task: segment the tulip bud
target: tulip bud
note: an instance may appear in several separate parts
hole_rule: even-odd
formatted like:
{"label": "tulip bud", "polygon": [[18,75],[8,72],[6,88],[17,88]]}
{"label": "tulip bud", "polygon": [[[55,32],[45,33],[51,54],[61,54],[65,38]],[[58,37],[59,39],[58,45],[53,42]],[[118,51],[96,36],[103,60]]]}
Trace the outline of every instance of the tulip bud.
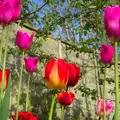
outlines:
{"label": "tulip bud", "polygon": [[32,40],[34,36],[34,33],[30,34],[32,35],[30,37],[27,32],[25,32],[23,33],[20,29],[17,33],[16,38],[16,44],[20,50],[24,51],[30,48]]}
{"label": "tulip bud", "polygon": [[25,64],[25,68],[27,72],[34,72],[36,69],[38,61],[38,58],[32,58],[34,57],[25,58],[27,57],[24,58]]}
{"label": "tulip bud", "polygon": [[21,9],[21,0],[1,0],[0,3],[0,24],[4,26],[9,24],[17,20],[20,15]]}
{"label": "tulip bud", "polygon": [[69,63],[68,66],[69,70],[69,74],[67,86],[70,87],[74,87],[78,82],[80,75],[80,67],[79,67],[75,64],[73,64]]}
{"label": "tulip bud", "polygon": [[104,13],[104,24],[107,36],[111,39],[109,40],[115,41],[116,40],[120,40],[120,7],[117,5],[116,5],[112,7],[108,6],[106,6]]}
{"label": "tulip bud", "polygon": [[71,92],[62,92],[58,94],[57,93],[57,98],[59,103],[62,105],[66,105],[66,106],[70,105],[73,101],[75,97],[73,93]]}
{"label": "tulip bud", "polygon": [[[10,74],[10,70],[8,69],[6,69],[4,75],[4,85],[3,90],[5,90],[7,88],[9,76]],[[2,74],[3,70],[0,69],[0,87],[1,89],[2,81]]]}
{"label": "tulip bud", "polygon": [[[38,116],[34,116],[31,112],[19,112],[18,115],[18,120],[38,120]],[[12,115],[12,120],[15,120],[15,115]]]}
{"label": "tulip bud", "polygon": [[109,45],[103,44],[100,50],[100,54],[101,60],[103,64],[111,64],[112,63],[112,59],[114,55],[114,50],[113,46]]}
{"label": "tulip bud", "polygon": [[51,88],[60,90],[64,88],[65,88],[66,84],[67,86],[68,78],[68,66],[65,60],[61,59],[53,59],[55,58],[51,59],[46,65],[45,70],[45,76],[46,82],[49,88]]}
{"label": "tulip bud", "polygon": [[[97,103],[96,110],[96,112],[99,117],[103,117],[104,115],[104,103],[103,99],[99,99]],[[114,104],[113,103],[108,101],[107,99],[105,103],[106,103],[105,107],[106,105],[106,116],[107,116],[111,113],[114,108]]]}

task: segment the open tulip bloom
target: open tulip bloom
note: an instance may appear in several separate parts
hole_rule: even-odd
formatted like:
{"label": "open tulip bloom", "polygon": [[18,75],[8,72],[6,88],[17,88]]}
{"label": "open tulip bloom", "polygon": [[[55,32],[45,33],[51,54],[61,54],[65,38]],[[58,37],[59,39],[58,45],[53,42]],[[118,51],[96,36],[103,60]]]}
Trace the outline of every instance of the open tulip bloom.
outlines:
{"label": "open tulip bloom", "polygon": [[9,24],[15,21],[19,18],[21,10],[21,0],[0,0],[0,24],[4,26]]}
{"label": "open tulip bloom", "polygon": [[[103,117],[104,115],[104,103],[103,99],[99,99],[97,102],[96,108],[96,112],[99,117]],[[108,101],[107,99],[106,102],[106,116],[107,116],[111,113],[114,108],[114,104],[113,103]]]}
{"label": "open tulip bloom", "polygon": [[72,103],[75,97],[73,93],[71,92],[62,92],[58,94],[57,93],[57,98],[59,103],[62,105],[68,106],[69,105]]}
{"label": "open tulip bloom", "polygon": [[[4,90],[7,88],[9,76],[10,74],[10,69],[6,69],[4,75],[4,83],[3,86],[4,84],[3,89]],[[2,74],[3,70],[0,69],[0,87],[1,89],[2,81]]]}
{"label": "open tulip bloom", "polygon": [[45,69],[45,76],[46,82],[49,88],[57,89],[60,90],[64,88],[65,88],[66,84],[67,86],[68,78],[68,66],[65,60],[61,59],[53,59],[55,58],[52,59],[46,64]]}
{"label": "open tulip bloom", "polygon": [[38,60],[38,58],[37,57],[33,58],[35,57],[27,57],[29,58],[25,57],[24,59],[25,63],[25,67],[26,71],[31,73],[35,71],[37,66]]}
{"label": "open tulip bloom", "polygon": [[68,80],[67,86],[70,87],[74,87],[78,82],[80,75],[80,67],[79,67],[75,64],[68,63],[69,73],[68,77],[69,75]]}
{"label": "open tulip bloom", "polygon": [[[34,116],[31,112],[19,112],[18,115],[18,120],[38,120],[38,116]],[[15,120],[15,115],[12,115],[12,120]]]}
{"label": "open tulip bloom", "polygon": [[16,44],[20,50],[25,51],[29,49],[31,45],[34,35],[33,31],[32,34],[29,36],[27,32],[22,32],[20,29],[17,33],[16,38]]}

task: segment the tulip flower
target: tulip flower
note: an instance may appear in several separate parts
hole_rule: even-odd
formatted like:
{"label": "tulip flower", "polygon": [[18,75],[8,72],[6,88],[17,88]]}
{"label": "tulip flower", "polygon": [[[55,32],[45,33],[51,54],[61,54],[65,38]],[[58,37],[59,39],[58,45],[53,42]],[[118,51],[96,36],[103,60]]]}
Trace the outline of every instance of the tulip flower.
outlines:
{"label": "tulip flower", "polygon": [[[103,99],[100,99],[97,101],[96,112],[99,117],[103,117],[104,115],[104,103]],[[114,104],[113,103],[108,101],[108,100],[105,101],[106,105],[106,116],[107,116],[111,113],[114,108]]]}
{"label": "tulip flower", "polygon": [[21,0],[0,0],[0,24],[4,26],[9,24],[17,20],[20,15],[21,9]]}
{"label": "tulip flower", "polygon": [[26,57],[24,58],[25,64],[25,68],[27,72],[31,72],[30,73],[35,71],[37,66],[38,60],[38,58],[36,56],[35,58],[31,57],[27,58]]}
{"label": "tulip flower", "polygon": [[59,103],[62,105],[68,106],[69,105],[72,103],[75,97],[73,93],[71,92],[62,92],[58,94],[57,93],[57,98]]}
{"label": "tulip flower", "polygon": [[115,40],[119,40],[120,38],[120,7],[117,5],[116,5],[112,7],[108,6],[105,8],[104,15],[104,24],[106,31],[107,36],[112,40],[114,41]]}
{"label": "tulip flower", "polygon": [[[34,116],[31,112],[19,112],[18,115],[18,120],[38,120],[38,116]],[[15,115],[12,115],[12,120],[15,120]]]}
{"label": "tulip flower", "polygon": [[80,67],[79,67],[75,64],[70,64],[69,62],[68,66],[69,70],[69,74],[67,86],[72,87],[74,87],[78,82],[80,75]]}
{"label": "tulip flower", "polygon": [[66,84],[67,86],[68,78],[68,65],[65,60],[61,59],[53,59],[55,58],[51,59],[46,65],[45,70],[45,76],[46,82],[49,88],[57,89],[60,90],[64,88],[65,88]]}
{"label": "tulip flower", "polygon": [[[8,69],[5,70],[4,79],[4,83],[3,90],[5,90],[7,88],[9,76],[10,74],[10,70]],[[2,74],[3,70],[0,69],[0,88],[2,84]]]}
{"label": "tulip flower", "polygon": [[16,40],[16,44],[20,50],[24,51],[30,48],[32,40],[34,36],[34,33],[30,34],[32,35],[30,37],[27,32],[25,32],[23,33],[20,29],[17,33]]}
{"label": "tulip flower", "polygon": [[103,64],[111,64],[112,63],[112,59],[114,55],[114,50],[113,46],[109,45],[103,44],[100,50],[100,54],[101,60]]}

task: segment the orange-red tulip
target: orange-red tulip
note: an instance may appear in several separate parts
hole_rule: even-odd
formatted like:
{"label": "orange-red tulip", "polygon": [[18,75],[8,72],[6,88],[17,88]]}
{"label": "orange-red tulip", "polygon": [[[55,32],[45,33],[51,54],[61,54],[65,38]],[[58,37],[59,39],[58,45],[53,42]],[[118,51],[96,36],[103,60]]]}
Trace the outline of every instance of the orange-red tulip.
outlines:
{"label": "orange-red tulip", "polygon": [[73,64],[69,63],[68,66],[69,70],[69,74],[67,86],[72,87],[74,87],[78,82],[80,75],[80,67],[79,67],[75,64]]}
{"label": "orange-red tulip", "polygon": [[[18,120],[38,120],[38,116],[33,115],[31,112],[19,112],[18,115]],[[15,115],[12,115],[12,120],[15,120]]]}
{"label": "orange-red tulip", "polygon": [[[4,91],[7,87],[9,77],[10,71],[11,70],[7,69],[5,70],[4,79],[4,84],[3,89]],[[0,69],[0,87],[1,89],[2,81],[2,74],[3,70]]]}
{"label": "orange-red tulip", "polygon": [[49,88],[57,89],[60,90],[64,88],[67,84],[68,80],[68,66],[65,60],[61,59],[53,59],[55,58],[51,59],[46,65],[45,70],[45,76],[46,82]]}
{"label": "orange-red tulip", "polygon": [[71,92],[62,92],[58,94],[57,93],[57,98],[59,103],[63,105],[67,105],[66,106],[71,104],[73,101],[75,97],[73,93]]}

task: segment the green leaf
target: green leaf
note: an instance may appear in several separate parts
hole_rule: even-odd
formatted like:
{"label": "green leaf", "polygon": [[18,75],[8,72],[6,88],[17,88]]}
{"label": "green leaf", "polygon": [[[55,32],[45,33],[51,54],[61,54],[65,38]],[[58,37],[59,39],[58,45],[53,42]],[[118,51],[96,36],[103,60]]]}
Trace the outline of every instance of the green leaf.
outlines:
{"label": "green leaf", "polygon": [[11,77],[10,75],[8,85],[6,90],[5,95],[2,102],[0,109],[0,120],[8,120],[9,104],[10,102],[10,95],[11,81]]}

